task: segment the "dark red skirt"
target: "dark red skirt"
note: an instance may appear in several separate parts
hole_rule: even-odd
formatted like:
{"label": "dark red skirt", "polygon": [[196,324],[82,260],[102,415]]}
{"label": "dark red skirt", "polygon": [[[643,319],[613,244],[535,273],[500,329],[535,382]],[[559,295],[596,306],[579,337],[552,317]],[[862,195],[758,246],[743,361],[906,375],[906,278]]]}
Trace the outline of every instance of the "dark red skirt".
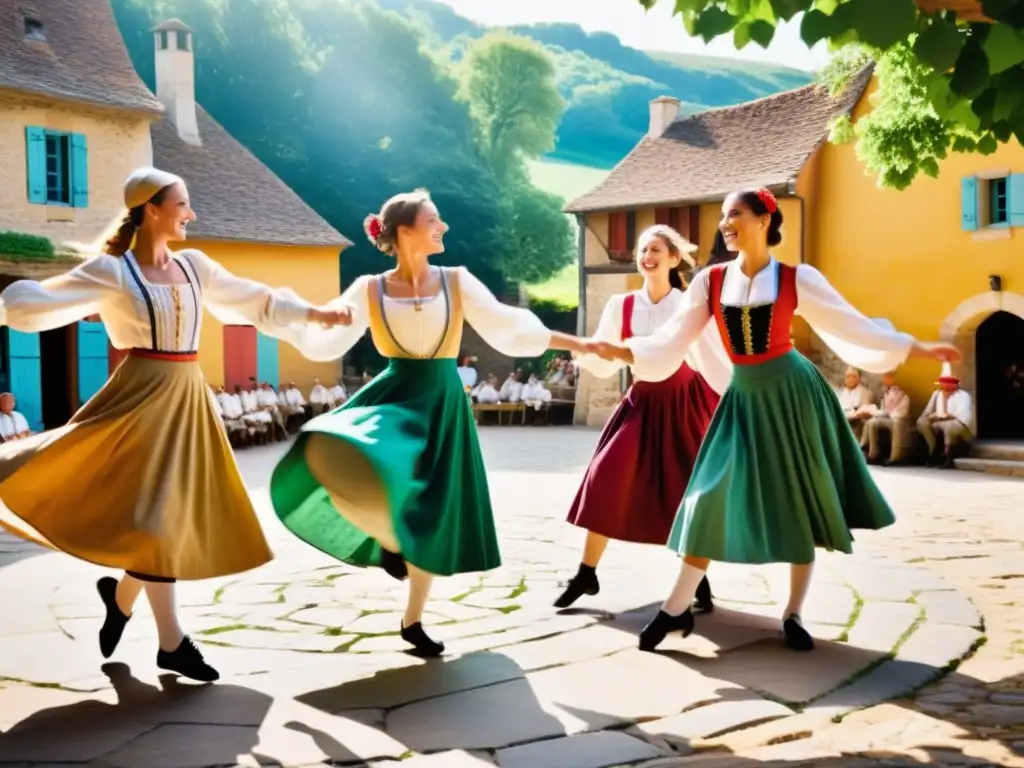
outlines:
{"label": "dark red skirt", "polygon": [[587,470],[567,518],[570,523],[613,539],[639,543],[664,544],[667,540],[703,438],[720,398],[702,376],[684,363],[674,377],[660,382],[635,382],[626,393],[603,430],[594,456]]}

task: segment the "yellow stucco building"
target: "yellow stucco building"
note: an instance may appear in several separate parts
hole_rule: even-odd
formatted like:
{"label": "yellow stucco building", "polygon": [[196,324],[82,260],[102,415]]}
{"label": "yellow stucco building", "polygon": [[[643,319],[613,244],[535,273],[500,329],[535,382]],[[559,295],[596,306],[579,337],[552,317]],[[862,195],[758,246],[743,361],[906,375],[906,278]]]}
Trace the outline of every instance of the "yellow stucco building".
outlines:
{"label": "yellow stucco building", "polygon": [[[192,30],[174,19],[153,29],[157,81],[154,95],[133,69],[108,0],[50,0],[34,3],[0,0],[0,236],[0,287],[22,277],[38,279],[71,269],[80,257],[73,253],[44,257],[20,254],[11,233],[46,237],[62,252],[64,243],[95,244],[122,216],[121,185],[133,168],[152,163],[185,178],[197,216],[188,245],[202,249],[234,273],[277,286],[288,286],[314,302],[336,297],[340,287],[340,252],[350,243],[196,104]],[[4,328],[0,334],[0,388],[12,390],[34,429],[62,424],[99,387],[122,355],[109,347],[101,324],[87,321],[41,334],[23,334]],[[340,375],[340,363],[311,363],[291,348],[258,335],[252,327],[224,327],[206,312],[201,342],[201,366],[212,385],[243,383],[251,376],[274,383],[293,381],[307,389],[314,378]]]}
{"label": "yellow stucco building", "polygon": [[[964,351],[964,360],[955,370],[974,399],[980,438],[1024,439],[1024,247],[1017,241],[1024,232],[1024,147],[1005,144],[993,155],[953,155],[942,164],[939,179],[921,177],[906,191],[883,190],[866,173],[852,144],[835,146],[827,141],[831,120],[843,114],[858,119],[871,109],[870,96],[875,86],[871,70],[866,68],[836,100],[815,85],[680,119],[676,100],[663,97],[651,102],[648,134],[599,186],[566,206],[585,224],[581,259],[586,301],[580,312],[586,333],[594,331],[608,297],[641,284],[630,257],[637,232],[658,220],[672,224],[700,246],[700,261],[706,261],[726,193],[736,189],[766,185],[777,194],[785,218],[783,243],[774,253],[787,264],[805,262],[816,266],[848,300],[870,317],[882,318],[924,340],[954,340]],[[576,422],[600,425],[619,399],[622,383],[583,375],[578,390]],[[925,406],[938,372],[934,363],[910,362],[897,372],[898,383],[911,395],[915,413]],[[793,328],[795,341],[837,384],[843,366],[802,323]]]}

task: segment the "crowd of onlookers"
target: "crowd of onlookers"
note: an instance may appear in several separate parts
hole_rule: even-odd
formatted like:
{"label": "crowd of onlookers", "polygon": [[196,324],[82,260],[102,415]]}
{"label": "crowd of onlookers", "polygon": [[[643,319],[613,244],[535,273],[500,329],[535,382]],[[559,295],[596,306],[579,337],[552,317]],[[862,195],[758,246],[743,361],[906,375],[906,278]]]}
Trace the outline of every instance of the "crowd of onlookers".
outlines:
{"label": "crowd of onlookers", "polygon": [[236,385],[231,392],[222,387],[209,387],[215,408],[222,419],[232,445],[237,448],[286,440],[305,422],[311,418],[346,402],[349,396],[341,378],[331,387],[326,387],[316,378],[307,398],[292,381],[277,391],[269,382],[257,383],[253,378],[247,386]]}
{"label": "crowd of onlookers", "polygon": [[949,371],[947,366],[936,382],[936,389],[915,423],[910,416],[910,397],[895,383],[895,372],[887,372],[882,379],[883,388],[880,402],[876,403],[874,394],[861,380],[861,373],[855,368],[846,369],[844,386],[837,389],[837,396],[855,435],[859,440],[869,463],[893,466],[924,462],[927,466],[953,468],[955,459],[968,454],[973,438],[973,405],[971,395],[960,387],[960,380]]}

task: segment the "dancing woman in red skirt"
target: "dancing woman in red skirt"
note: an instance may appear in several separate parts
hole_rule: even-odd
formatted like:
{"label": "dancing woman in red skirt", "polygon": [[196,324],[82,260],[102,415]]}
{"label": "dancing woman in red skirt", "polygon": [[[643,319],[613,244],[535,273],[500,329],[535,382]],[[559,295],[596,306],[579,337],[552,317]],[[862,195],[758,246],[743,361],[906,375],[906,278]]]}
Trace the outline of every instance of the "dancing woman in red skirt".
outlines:
{"label": "dancing woman in red skirt", "polygon": [[[610,539],[639,543],[665,544],[701,443],[722,393],[731,378],[731,365],[712,336],[707,343],[698,344],[673,377],[656,383],[635,379],[605,427],[569,513],[567,521],[588,531],[580,567],[554,606],[568,608],[583,595],[597,595],[600,589],[596,568]],[[611,297],[605,308],[594,339],[617,342],[636,336],[650,335],[676,312],[684,296],[684,286],[678,270],[683,261],[693,268],[695,247],[669,226],[656,225],[643,232],[637,244],[637,267],[645,282],[640,290]],[[579,367],[602,379],[618,373],[622,364],[585,354],[578,359]],[[713,609],[710,585],[705,576],[695,598],[698,609],[707,612]]]}

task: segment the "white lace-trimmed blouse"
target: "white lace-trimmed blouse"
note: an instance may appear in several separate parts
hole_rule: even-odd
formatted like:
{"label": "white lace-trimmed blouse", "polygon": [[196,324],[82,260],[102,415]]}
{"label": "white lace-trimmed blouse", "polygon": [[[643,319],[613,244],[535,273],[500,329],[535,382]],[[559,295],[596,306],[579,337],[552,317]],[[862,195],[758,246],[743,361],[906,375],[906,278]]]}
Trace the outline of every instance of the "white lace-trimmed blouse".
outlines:
{"label": "white lace-trimmed blouse", "polygon": [[[596,340],[617,343],[621,341],[624,302],[628,295],[635,296],[630,328],[634,337],[649,337],[671,319],[683,304],[685,292],[674,288],[661,301],[654,303],[644,288],[630,293],[613,295],[606,304],[594,336]],[[729,385],[732,375],[732,365],[719,340],[717,327],[710,323],[687,351],[685,361],[694,370],[702,375],[714,391],[721,395]],[[577,363],[580,368],[599,378],[608,378],[620,370],[626,363],[618,360],[609,361],[592,354],[578,356]],[[633,369],[634,379],[640,381],[646,380],[640,371]]]}
{"label": "white lace-trimmed blouse", "polygon": [[[490,346],[509,357],[537,357],[550,347],[552,333],[532,311],[501,303],[484,284],[463,267],[456,268],[464,318]],[[445,292],[454,288],[442,279],[441,288],[435,295],[419,299],[391,296],[382,291],[380,297],[387,326],[396,344],[413,355],[431,357],[446,336],[449,319]],[[315,360],[331,360],[342,357],[369,329],[369,287],[372,282],[382,280],[380,275],[358,277],[340,297],[328,303],[329,308],[351,307],[353,320],[350,326],[338,326],[328,329],[313,325],[292,329],[296,337],[290,340],[309,358]]]}
{"label": "white lace-trimmed blouse", "polygon": [[165,352],[196,352],[198,348],[204,305],[222,323],[252,325],[265,334],[288,340],[285,328],[306,322],[310,305],[288,289],[274,289],[254,281],[235,276],[197,249],[187,249],[172,254],[188,281],[179,285],[154,284],[146,280],[134,256],[130,251],[121,258],[105,254],[89,260],[67,273],[41,281],[22,280],[13,283],[0,293],[0,323],[22,332],[40,332],[64,326],[95,314],[101,317],[114,347],[121,349],[137,348]]}

